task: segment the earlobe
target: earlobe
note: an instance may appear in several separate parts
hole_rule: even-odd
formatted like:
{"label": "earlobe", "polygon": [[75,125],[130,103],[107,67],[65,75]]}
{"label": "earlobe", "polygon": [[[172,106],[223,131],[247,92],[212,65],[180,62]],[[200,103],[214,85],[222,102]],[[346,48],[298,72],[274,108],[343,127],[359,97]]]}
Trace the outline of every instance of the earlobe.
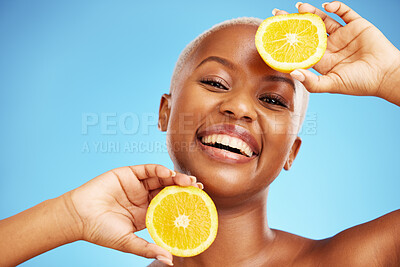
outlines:
{"label": "earlobe", "polygon": [[169,94],[163,94],[161,98],[159,112],[158,127],[160,131],[167,131],[169,118],[170,114],[170,107],[171,95]]}
{"label": "earlobe", "polygon": [[286,171],[290,170],[291,167],[297,155],[300,148],[302,142],[301,138],[297,136],[296,139],[293,144],[291,150],[287,159],[285,163],[284,168]]}

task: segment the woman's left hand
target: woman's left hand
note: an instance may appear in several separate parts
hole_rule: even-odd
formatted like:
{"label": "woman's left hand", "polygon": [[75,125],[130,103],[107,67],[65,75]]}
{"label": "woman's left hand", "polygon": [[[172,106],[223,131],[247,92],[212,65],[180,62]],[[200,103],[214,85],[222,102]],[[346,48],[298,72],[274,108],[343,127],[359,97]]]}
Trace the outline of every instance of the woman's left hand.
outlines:
{"label": "woman's left hand", "polygon": [[[303,83],[309,92],[319,92],[338,93],[352,95],[377,96],[385,99],[400,106],[400,52],[377,28],[343,3],[335,1],[323,5],[326,11],[337,15],[342,18],[346,25],[342,25],[322,11],[309,4],[299,2],[296,5],[300,13],[310,12],[320,16],[323,20],[326,26],[328,37],[327,49],[323,57],[313,68],[323,75],[318,76],[310,71],[302,69],[293,71],[291,75]],[[287,14],[287,12],[279,10],[275,12],[275,15]]]}

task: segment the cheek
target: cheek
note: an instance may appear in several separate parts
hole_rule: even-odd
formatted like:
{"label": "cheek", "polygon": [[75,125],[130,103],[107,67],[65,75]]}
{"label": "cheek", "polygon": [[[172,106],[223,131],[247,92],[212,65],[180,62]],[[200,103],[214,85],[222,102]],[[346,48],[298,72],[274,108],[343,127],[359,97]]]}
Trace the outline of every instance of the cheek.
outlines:
{"label": "cheek", "polygon": [[186,156],[195,146],[194,142],[196,141],[196,132],[198,128],[208,116],[212,112],[215,100],[205,93],[205,89],[199,88],[195,86],[187,86],[173,96],[171,110],[167,132],[167,144],[169,153],[172,160],[176,163],[182,161]]}
{"label": "cheek", "polygon": [[282,169],[285,162],[289,153],[293,142],[297,135],[295,130],[295,122],[289,113],[285,111],[285,114],[270,114],[265,116],[262,123],[262,127],[264,131],[263,138],[263,148],[266,159],[265,162],[275,162],[276,165],[280,165],[275,168],[278,172]]}
{"label": "cheek", "polygon": [[194,84],[185,87],[173,98],[169,125],[171,130],[175,130],[175,133],[186,134],[194,134],[193,130],[197,130],[200,124],[213,118],[209,114],[213,114],[218,106],[218,96],[199,86]]}
{"label": "cheek", "polygon": [[297,135],[297,130],[296,117],[292,115],[290,111],[284,111],[279,113],[275,112],[271,113],[272,114],[265,115],[265,125],[266,133],[271,136],[275,138],[284,138],[282,139],[289,138],[293,135]]}

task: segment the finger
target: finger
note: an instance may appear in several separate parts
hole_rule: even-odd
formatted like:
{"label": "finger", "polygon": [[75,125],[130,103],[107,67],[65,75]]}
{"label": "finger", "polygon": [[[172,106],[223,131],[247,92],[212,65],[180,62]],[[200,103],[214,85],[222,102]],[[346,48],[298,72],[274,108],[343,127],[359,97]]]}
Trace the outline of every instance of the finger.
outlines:
{"label": "finger", "polygon": [[204,189],[204,185],[200,182],[197,182],[196,184],[199,189]]}
{"label": "finger", "polygon": [[152,243],[150,243],[143,239],[137,236],[132,233],[124,237],[121,241],[121,246],[116,248],[119,250],[130,253],[140,256],[148,258],[156,258],[166,264],[172,266],[172,260],[173,258],[171,253],[157,245]]}
{"label": "finger", "polygon": [[177,174],[173,179],[175,184],[182,186],[192,186],[196,184],[197,180],[198,179],[194,176],[189,176],[184,174],[178,173]]}
{"label": "finger", "polygon": [[325,75],[321,75],[319,76],[315,74],[308,70],[299,69],[290,73],[291,76],[301,82],[309,92],[314,93],[340,93],[340,88],[342,87],[338,81],[337,77],[331,74]]}
{"label": "finger", "polygon": [[175,172],[169,169],[164,166],[156,164],[145,164],[143,165],[129,166],[129,167],[138,179],[141,180],[153,177],[166,178],[174,177],[176,174]]}
{"label": "finger", "polygon": [[142,165],[123,167],[114,169],[109,172],[117,178],[121,186],[129,201],[138,205],[145,204],[148,198],[148,192],[144,186],[143,181],[150,178],[157,177],[164,179],[172,179],[176,174],[175,172],[161,165],[153,164],[145,164],[147,165]]}
{"label": "finger", "polygon": [[148,198],[149,198],[148,200],[149,202],[164,188],[160,188],[158,189],[154,189],[156,190],[149,191]]}
{"label": "finger", "polygon": [[326,14],[326,13],[315,7],[310,4],[306,3],[299,2],[295,4],[297,9],[298,8],[299,13],[312,13],[318,15],[324,21],[326,28],[328,34],[332,34],[334,32],[339,28],[343,26],[338,22]]}
{"label": "finger", "polygon": [[[163,188],[159,188],[149,191],[149,201],[155,197]],[[204,189],[204,185],[200,182],[196,182],[195,184],[191,184],[191,186],[194,186],[198,188],[203,190]]]}
{"label": "finger", "polygon": [[289,14],[289,13],[283,10],[280,10],[275,8],[272,10],[272,14],[275,16],[280,15],[285,15]]}
{"label": "finger", "polygon": [[154,177],[146,179],[145,179],[141,181],[145,189],[149,191],[152,190],[164,187],[173,183],[173,178],[165,178]]}
{"label": "finger", "polygon": [[146,190],[152,190],[163,187],[173,185],[187,186],[194,185],[197,181],[196,177],[192,176],[184,175],[186,174],[177,173],[174,177],[162,178],[158,177],[154,177],[142,180],[142,182]]}
{"label": "finger", "polygon": [[357,19],[361,18],[361,16],[349,7],[346,5],[340,2],[336,1],[329,3],[324,3],[323,6],[327,12],[334,13],[343,19],[343,21],[347,24]]}
{"label": "finger", "polygon": [[[149,197],[148,201],[150,202],[163,188],[159,188],[157,189],[151,190],[148,195]],[[190,186],[194,186],[202,190],[204,189],[204,185],[202,183],[198,182]]]}

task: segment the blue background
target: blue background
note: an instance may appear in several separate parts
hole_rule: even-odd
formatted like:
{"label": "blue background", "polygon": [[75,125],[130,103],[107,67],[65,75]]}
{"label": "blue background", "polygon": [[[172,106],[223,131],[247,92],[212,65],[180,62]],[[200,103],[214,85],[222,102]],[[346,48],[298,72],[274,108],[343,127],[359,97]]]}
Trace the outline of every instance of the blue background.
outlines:
{"label": "blue background", "polygon": [[[173,167],[165,150],[142,147],[141,151],[115,151],[107,144],[124,146],[132,142],[147,145],[165,143],[165,134],[159,132],[155,124],[161,94],[168,92],[171,74],[179,53],[190,40],[213,25],[224,20],[241,16],[270,17],[273,7],[295,12],[294,1],[181,1],[76,1],[10,1],[0,0],[0,218],[8,217],[47,199],[56,197],[115,167],[148,163],[158,163]],[[311,96],[305,128],[302,133],[303,145],[291,171],[283,172],[271,187],[268,208],[269,223],[271,227],[318,239],[331,236],[346,228],[371,220],[400,207],[398,164],[399,160],[400,108],[381,99],[373,98],[323,94]],[[58,248],[26,262],[23,266],[142,266],[152,261],[81,241]],[[399,14],[400,0],[366,1],[358,0],[345,2],[377,26],[396,46],[400,48]],[[100,121],[85,132],[85,115]],[[95,144],[100,142],[104,148],[96,151]],[[150,240],[148,233],[143,231],[138,234]],[[125,124],[119,124],[122,116],[128,117]],[[126,133],[127,129],[137,129],[135,134]],[[311,1],[319,7],[323,1]],[[90,151],[83,149],[87,143]]]}

